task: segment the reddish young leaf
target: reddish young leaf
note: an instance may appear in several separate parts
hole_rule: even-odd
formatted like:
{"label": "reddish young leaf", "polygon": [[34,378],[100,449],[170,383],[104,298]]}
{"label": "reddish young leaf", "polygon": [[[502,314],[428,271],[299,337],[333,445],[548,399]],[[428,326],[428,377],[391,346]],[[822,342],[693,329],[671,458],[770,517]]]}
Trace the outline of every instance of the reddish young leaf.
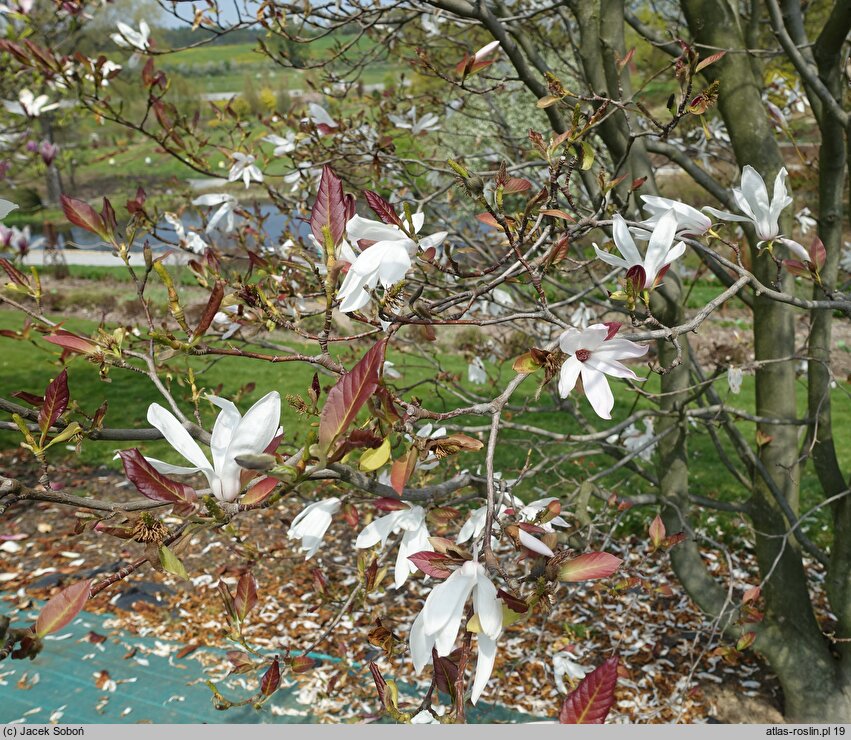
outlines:
{"label": "reddish young leaf", "polygon": [[699,72],[712,64],[716,62],[725,56],[727,52],[724,50],[716,53],[700,61],[697,65],[695,69],[696,72]]}
{"label": "reddish young leaf", "polygon": [[369,669],[376,687],[378,693],[379,699],[384,707],[385,703],[384,697],[387,685],[377,665],[373,660],[369,664]]}
{"label": "reddish young leaf", "polygon": [[98,346],[89,340],[78,336],[65,330],[60,329],[50,336],[43,336],[44,340],[57,345],[67,350],[84,354],[93,354],[98,351]]}
{"label": "reddish young leaf", "polygon": [[453,571],[446,566],[453,561],[444,555],[435,552],[423,551],[407,557],[421,572],[438,579],[444,579],[450,576]]}
{"label": "reddish young leaf", "polygon": [[744,604],[750,601],[756,601],[760,598],[761,592],[760,586],[754,586],[747,589],[743,595],[742,602]]}
{"label": "reddish young leaf", "polygon": [[576,689],[565,698],[559,714],[559,723],[566,724],[602,724],[614,702],[614,691],[618,676],[618,656],[613,656],[605,661],[593,671],[582,679]]}
{"label": "reddish young leaf", "polygon": [[67,372],[64,368],[59,375],[49,383],[45,391],[44,400],[39,412],[38,419],[39,427],[43,433],[54,424],[66,409],[70,398],[67,379]]}
{"label": "reddish young leaf", "polygon": [[408,504],[398,499],[395,499],[391,497],[384,497],[376,499],[372,502],[375,507],[381,511],[396,511],[410,508]]}
{"label": "reddish young leaf", "polygon": [[378,194],[369,190],[364,190],[364,195],[369,206],[376,214],[383,223],[395,225],[401,227],[402,223],[401,219],[396,213],[394,208],[388,201]]}
{"label": "reddish young leaf", "polygon": [[666,528],[661,518],[658,514],[652,522],[649,528],[649,534],[651,543],[655,550],[659,548],[664,540],[666,535]]}
{"label": "reddish young leaf", "polygon": [[323,227],[327,227],[334,245],[338,244],[341,240],[345,231],[347,207],[343,193],[342,182],[328,165],[324,165],[316,198],[311,211],[310,223],[311,231],[321,246],[326,241],[323,232]]}
{"label": "reddish young leaf", "polygon": [[605,552],[593,552],[583,554],[562,564],[559,570],[559,579],[568,582],[575,582],[609,577],[617,571],[623,561],[615,556]]}
{"label": "reddish young leaf", "polygon": [[212,290],[206,306],[193,335],[193,339],[203,336],[211,324],[219,308],[224,297],[224,281],[217,280]]}
{"label": "reddish young leaf", "polygon": [[403,490],[415,468],[417,459],[417,452],[415,448],[411,448],[404,456],[394,461],[391,467],[390,479],[391,485],[398,495],[402,495]]}
{"label": "reddish young leaf", "polygon": [[148,462],[144,458],[138,449],[134,448],[129,450],[119,451],[119,455],[122,461],[127,478],[131,481],[140,493],[151,500],[167,503],[183,503],[194,502],[197,497],[195,491],[189,486],[170,479],[161,474]]}
{"label": "reddish young leaf", "polygon": [[101,216],[90,205],[83,201],[62,194],[61,199],[61,204],[66,218],[72,223],[80,227],[105,239],[108,237],[106,224]]}
{"label": "reddish young leaf", "polygon": [[278,659],[274,658],[269,667],[261,679],[260,686],[261,693],[265,696],[270,696],[275,693],[280,685],[281,674],[280,673],[280,667]]}
{"label": "reddish young leaf", "polygon": [[352,422],[360,409],[378,388],[379,378],[383,365],[387,341],[384,339],[375,344],[350,371],[342,376],[329,392],[320,416],[319,429],[319,445],[327,453]]}
{"label": "reddish young leaf", "polygon": [[240,500],[240,504],[258,504],[266,500],[274,490],[279,481],[272,477],[264,477],[251,487]]}
{"label": "reddish young leaf", "polygon": [[66,626],[82,609],[90,595],[92,581],[88,579],[67,587],[51,598],[45,605],[38,616],[35,628],[36,635],[41,638]]}
{"label": "reddish young leaf", "polygon": [[290,668],[293,673],[304,673],[316,667],[317,661],[306,655],[292,657],[290,664]]}
{"label": "reddish young leaf", "polygon": [[547,208],[540,211],[541,214],[565,220],[571,223],[575,223],[575,219],[569,214],[563,210],[559,209],[553,209]]}
{"label": "reddish young leaf", "polygon": [[29,287],[29,281],[26,275],[25,275],[6,259],[0,259],[0,264],[11,280],[15,283],[23,287]]}
{"label": "reddish young leaf", "polygon": [[257,603],[257,585],[256,580],[251,572],[246,572],[240,577],[234,599],[234,607],[236,615],[240,622],[243,622],[251,610]]}
{"label": "reddish young leaf", "polygon": [[526,191],[532,187],[532,183],[530,181],[523,178],[518,178],[510,177],[504,187],[503,193],[508,194],[513,194]]}
{"label": "reddish young leaf", "polygon": [[16,397],[35,407],[40,407],[44,403],[44,399],[42,396],[38,396],[25,391],[16,391],[11,394],[12,397]]}

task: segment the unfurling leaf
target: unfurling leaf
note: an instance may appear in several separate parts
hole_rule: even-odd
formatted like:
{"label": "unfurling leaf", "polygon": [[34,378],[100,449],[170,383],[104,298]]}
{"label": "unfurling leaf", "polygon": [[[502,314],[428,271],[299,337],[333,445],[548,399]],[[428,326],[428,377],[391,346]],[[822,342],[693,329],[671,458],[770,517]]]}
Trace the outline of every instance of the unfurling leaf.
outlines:
{"label": "unfurling leaf", "polygon": [[651,543],[654,549],[658,549],[662,544],[665,538],[666,534],[665,526],[660,516],[658,514],[652,522],[649,528],[649,534]]}
{"label": "unfurling leaf", "polygon": [[416,448],[411,448],[404,456],[394,461],[391,467],[391,472],[390,479],[392,488],[397,494],[402,495],[404,488],[415,468],[418,456]]}
{"label": "unfurling leaf", "polygon": [[610,553],[602,552],[592,552],[583,554],[561,565],[558,576],[560,580],[568,582],[576,582],[609,577],[617,571],[623,561]]}
{"label": "unfurling leaf", "polygon": [[164,570],[175,575],[184,580],[188,580],[188,575],[180,559],[165,545],[160,545],[159,552],[160,562]]}
{"label": "unfurling leaf", "polygon": [[269,667],[261,679],[260,688],[262,695],[268,697],[275,693],[279,687],[281,678],[279,661],[277,657],[272,660]]}
{"label": "unfurling leaf", "polygon": [[42,432],[42,441],[48,429],[56,422],[66,409],[70,398],[68,386],[67,372],[64,368],[59,375],[49,383],[45,391],[44,400],[39,411],[38,420],[39,427]]}
{"label": "unfurling leaf", "polygon": [[402,227],[402,222],[392,205],[388,201],[378,194],[366,189],[363,193],[368,204],[383,223]]}
{"label": "unfurling leaf", "polygon": [[744,604],[750,601],[756,601],[759,599],[761,592],[761,588],[758,586],[754,586],[747,589],[743,595],[742,602]]}
{"label": "unfurling leaf", "polygon": [[126,475],[141,494],[152,500],[167,503],[193,503],[197,498],[195,491],[189,486],[171,479],[158,472],[142,455],[137,448],[118,452],[122,461]]}
{"label": "unfurling leaf", "polygon": [[239,580],[233,602],[236,615],[240,622],[244,622],[248,614],[257,602],[257,583],[252,573],[248,572],[242,575]]}
{"label": "unfurling leaf", "polygon": [[36,635],[40,638],[57,631],[71,622],[82,609],[90,596],[92,581],[88,579],[67,587],[51,598],[42,609],[37,619],[35,630]]}
{"label": "unfurling leaf", "polygon": [[278,483],[278,479],[271,477],[266,477],[261,479],[249,489],[241,499],[240,503],[244,505],[255,504],[261,503],[269,497],[274,490]]}
{"label": "unfurling leaf", "polygon": [[43,337],[45,341],[55,344],[67,350],[84,354],[93,354],[100,350],[98,346],[90,340],[78,336],[65,330],[60,329],[51,335]]}
{"label": "unfurling leaf", "polygon": [[371,472],[380,468],[390,459],[391,449],[390,440],[388,436],[377,448],[365,450],[360,457],[359,466],[360,471]]}
{"label": "unfurling leaf", "polygon": [[543,367],[543,363],[539,362],[539,361],[532,352],[528,352],[515,359],[512,367],[515,372],[525,374],[530,374]]}
{"label": "unfurling leaf", "polygon": [[442,554],[428,551],[423,551],[407,557],[418,569],[427,575],[439,579],[445,579],[451,575],[452,569],[446,566],[454,564],[458,564],[458,562]]}
{"label": "unfurling leaf", "polygon": [[350,371],[342,376],[329,392],[320,416],[319,433],[319,446],[326,453],[330,452],[332,446],[353,421],[360,409],[375,392],[378,386],[380,373],[383,367],[387,341],[384,339],[375,344]]}
{"label": "unfurling leaf", "polygon": [[221,305],[224,295],[224,281],[217,280],[212,290],[206,306],[192,337],[194,339],[203,336],[211,324]]}
{"label": "unfurling leaf", "polygon": [[107,227],[101,215],[92,207],[86,202],[64,195],[62,195],[60,200],[65,216],[71,223],[99,236],[104,240],[108,240],[109,236]]}
{"label": "unfurling leaf", "polygon": [[617,683],[619,657],[613,656],[605,661],[593,671],[582,679],[575,690],[569,693],[564,701],[559,714],[559,722],[563,724],[603,724],[606,717],[614,702],[614,690]]}
{"label": "unfurling leaf", "polygon": [[346,201],[343,191],[342,182],[329,165],[324,165],[316,199],[311,210],[310,225],[313,235],[321,246],[327,242],[323,231],[327,231],[332,246],[338,244],[342,239],[345,232],[346,219]]}
{"label": "unfurling leaf", "polygon": [[739,638],[736,645],[736,650],[741,652],[747,649],[755,642],[756,638],[756,633],[751,631],[746,633]]}

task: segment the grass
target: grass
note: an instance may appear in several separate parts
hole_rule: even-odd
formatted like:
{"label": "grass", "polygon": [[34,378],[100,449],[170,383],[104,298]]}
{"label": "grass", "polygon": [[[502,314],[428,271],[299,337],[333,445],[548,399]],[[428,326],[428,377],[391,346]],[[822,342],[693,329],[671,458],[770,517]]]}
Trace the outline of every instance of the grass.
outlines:
{"label": "grass", "polygon": [[[235,400],[243,410],[269,390],[276,389],[283,395],[306,395],[315,369],[304,363],[277,364],[233,358],[184,358],[174,361],[170,372],[160,374],[183,408],[190,412],[192,389],[185,379],[192,370],[197,395],[210,391]],[[100,378],[97,367],[76,356],[69,363],[71,397],[81,411],[90,415],[105,399],[109,404],[106,427],[146,427],[145,410],[150,403],[163,401],[148,377],[112,368],[106,382]],[[12,392],[23,390],[40,394],[59,368],[57,349],[39,339],[19,342],[0,336],[0,396],[8,398]],[[690,484],[692,493],[727,501],[742,501],[744,493],[736,480],[722,464],[707,432],[695,428],[689,440]],[[417,396],[427,408],[442,410],[458,405],[446,391],[446,380],[437,380],[435,367],[422,356],[392,350],[388,356],[404,376],[393,384],[411,389],[403,397]],[[519,489],[521,496],[532,497],[559,491],[568,496],[585,477],[612,464],[611,458],[593,455],[575,463],[570,462],[552,470],[542,470]],[[515,402],[541,408],[535,412],[506,412],[505,419],[564,433],[578,433],[583,430],[574,416],[553,406],[547,388],[537,403],[531,399],[538,379],[529,379],[515,397]],[[507,429],[501,431],[496,464],[510,479],[528,460],[535,464],[547,443],[525,433]],[[624,469],[605,478],[602,486],[625,497],[651,492],[648,482]],[[115,449],[132,446],[116,442],[85,442],[77,458],[81,463],[119,467],[112,459]],[[466,362],[462,352],[449,350],[438,356],[441,373],[460,377],[459,386],[468,395],[482,391],[466,382]],[[754,409],[754,377],[746,376],[739,396],[730,395],[723,379],[716,387],[727,404],[745,410]],[[613,419],[626,417],[634,407],[650,406],[648,400],[637,399],[624,383],[612,382],[616,402]],[[285,402],[281,419],[288,440],[302,441],[308,421]],[[813,506],[822,498],[818,483],[810,465],[802,476],[802,509]],[[834,405],[834,428],[840,430],[851,425],[851,403],[837,392]],[[177,462],[175,454],[164,441],[139,444],[144,453]],[[110,268],[71,268],[99,284],[115,275]],[[488,368],[498,389],[513,375],[510,362]],[[807,529],[817,540],[824,538],[829,514],[825,509]],[[473,470],[484,464],[483,452],[463,454],[456,459],[459,465]],[[851,460],[851,437],[837,433],[836,441],[842,465]],[[22,318],[11,311],[0,311],[0,329],[21,329]],[[94,329],[94,322],[71,318],[63,324],[69,330],[89,335]],[[335,346],[348,367],[364,349]],[[15,433],[0,430],[0,448],[16,447],[20,440]],[[214,407],[201,400],[198,410],[207,426],[215,419]],[[799,415],[806,412],[806,387],[802,379],[797,385]],[[273,338],[297,351],[314,352],[315,348],[291,343],[289,335]],[[659,391],[660,377],[651,374],[642,388],[651,393]],[[754,440],[755,424],[742,421],[738,425],[747,440]],[[129,294],[130,285],[102,283],[118,295]],[[627,526],[645,526],[646,514],[627,519]],[[456,420],[458,424],[484,425],[483,417]],[[326,393],[332,376],[319,375]],[[58,457],[74,455],[69,449],[53,452]],[[732,518],[723,515],[726,526],[739,526]],[[577,398],[582,411],[587,411],[587,401]],[[727,454],[735,459],[735,452],[724,442]],[[437,475],[446,475],[445,469],[438,468]]]}

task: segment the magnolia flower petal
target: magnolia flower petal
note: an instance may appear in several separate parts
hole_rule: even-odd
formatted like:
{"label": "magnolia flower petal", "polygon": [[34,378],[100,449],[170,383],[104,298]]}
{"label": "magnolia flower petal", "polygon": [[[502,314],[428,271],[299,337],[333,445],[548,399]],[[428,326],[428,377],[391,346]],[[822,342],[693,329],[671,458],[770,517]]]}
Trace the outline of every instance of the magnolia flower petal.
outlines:
{"label": "magnolia flower petal", "polygon": [[558,387],[559,393],[562,398],[566,398],[574,388],[582,367],[582,363],[572,356],[566,359],[561,368]]}
{"label": "magnolia flower petal", "polygon": [[677,222],[674,210],[669,210],[661,217],[651,233],[647,248],[646,255],[643,263],[647,281],[651,286],[659,270],[665,262],[676,232]]}
{"label": "magnolia flower petal", "polygon": [[615,359],[603,359],[595,354],[585,364],[593,369],[614,377],[625,378],[636,380],[643,380],[630,369]]}
{"label": "magnolia flower petal", "polygon": [[474,613],[478,616],[480,625],[484,633],[489,636],[495,638],[499,635],[502,629],[503,614],[502,603],[497,596],[497,589],[488,577],[484,568],[480,566],[477,573],[476,587],[473,592]]}
{"label": "magnolia flower petal", "polygon": [[354,241],[358,241],[362,239],[373,241],[396,241],[402,239],[407,239],[404,233],[396,226],[365,218],[355,214],[346,224],[346,231],[350,240]]}
{"label": "magnolia flower petal", "polygon": [[423,613],[421,610],[412,625],[409,637],[409,643],[412,659],[416,673],[419,675],[424,667],[429,664],[432,658],[432,649],[434,645],[434,638],[426,635],[424,627]]}
{"label": "magnolia flower petal", "polygon": [[613,215],[613,236],[615,244],[629,265],[641,264],[642,260],[626,222],[620,214]]}
{"label": "magnolia flower petal", "polygon": [[190,475],[204,470],[212,473],[212,469],[207,466],[204,468],[180,466],[171,464],[151,457],[145,457],[145,460],[151,464],[156,470],[164,475]]}
{"label": "magnolia flower petal", "polygon": [[359,275],[350,269],[346,275],[338,291],[338,298],[341,302],[340,307],[340,311],[344,313],[352,312],[358,310],[368,304],[370,300],[370,295],[365,290],[368,280],[368,276]]}
{"label": "magnolia flower petal", "polygon": [[455,542],[459,545],[471,539],[476,539],[484,529],[486,523],[487,507],[482,507],[472,512],[467,520],[461,528]]}
{"label": "magnolia flower petal", "polygon": [[615,337],[603,343],[594,351],[593,356],[599,359],[612,359],[635,358],[643,356],[648,352],[649,346],[639,344],[619,337]]}
{"label": "magnolia flower petal", "polygon": [[224,464],[225,457],[234,432],[238,426],[242,417],[238,409],[231,401],[215,396],[207,396],[208,400],[221,409],[215,421],[211,434],[210,447],[215,470],[221,470]]}
{"label": "magnolia flower petal", "polygon": [[154,403],[149,406],[147,417],[148,422],[160,431],[172,447],[182,456],[200,470],[210,469],[210,465],[204,453],[196,442],[173,414],[158,404]]}
{"label": "magnolia flower petal", "polygon": [[704,206],[702,210],[714,216],[715,218],[727,221],[746,222],[752,222],[753,219],[740,215],[717,209],[710,206]]}
{"label": "magnolia flower petal", "polygon": [[582,364],[581,374],[586,397],[597,415],[604,419],[611,419],[611,412],[614,405],[614,398],[605,375],[591,366],[587,362]]}
{"label": "magnolia flower petal", "polygon": [[628,261],[616,255],[601,249],[594,243],[594,249],[598,258],[605,263],[618,268],[628,269],[631,265]]}
{"label": "magnolia flower petal", "polygon": [[475,675],[471,691],[471,702],[475,705],[479,699],[491,676],[495,662],[497,646],[496,640],[483,633],[478,633],[477,640],[478,654]]}
{"label": "magnolia flower petal", "polygon": [[4,199],[0,199],[0,221],[4,218],[13,210],[17,209],[18,205],[9,201]]}
{"label": "magnolia flower petal", "polygon": [[395,528],[400,511],[397,511],[374,520],[361,531],[355,543],[355,547],[359,549],[363,549],[371,547],[380,542],[383,547]]}
{"label": "magnolia flower petal", "polygon": [[440,231],[423,238],[419,242],[419,247],[424,250],[431,248],[435,248],[441,245],[448,235],[448,232],[444,231]]}
{"label": "magnolia flower petal", "polygon": [[546,545],[531,534],[520,528],[518,532],[519,541],[524,547],[534,552],[551,558],[554,554],[552,550]]}
{"label": "magnolia flower petal", "polygon": [[429,634],[435,634],[448,625],[455,624],[456,635],[459,628],[465,602],[476,583],[476,564],[469,561],[454,572],[444,581],[433,589],[426,600],[423,610],[425,630]]}

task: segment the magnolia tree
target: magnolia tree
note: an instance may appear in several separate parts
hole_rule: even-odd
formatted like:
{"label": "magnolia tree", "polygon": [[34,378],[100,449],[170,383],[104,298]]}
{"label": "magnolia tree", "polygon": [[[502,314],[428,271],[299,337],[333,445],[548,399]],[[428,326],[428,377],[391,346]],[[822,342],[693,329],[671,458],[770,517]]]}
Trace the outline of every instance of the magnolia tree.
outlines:
{"label": "magnolia tree", "polygon": [[[266,32],[258,47],[277,65],[309,70],[321,91],[300,105],[248,119],[233,99],[205,110],[214,128],[174,97],[155,29],[117,24],[113,52],[94,58],[30,41],[27,9],[18,9],[0,45],[5,68],[31,88],[73,90],[79,106],[100,120],[134,130],[204,176],[221,176],[212,161],[226,155],[229,186],[158,210],[140,188],[122,205],[63,198],[67,220],[99,236],[128,267],[145,320],[135,327],[103,325],[89,335],[70,332],[42,309],[39,276],[14,257],[1,261],[10,283],[0,301],[20,312],[23,326],[3,341],[39,339],[56,348],[62,369],[46,389],[3,389],[28,405],[0,398],[7,429],[42,466],[39,481],[0,478],[3,511],[25,500],[49,501],[87,512],[82,527],[138,543],[138,557],[99,581],[78,580],[48,601],[36,625],[6,626],[2,657],[30,657],[93,596],[145,567],[184,572],[174,549],[199,527],[214,530],[295,498],[304,504],[285,534],[315,563],[334,521],[348,521],[358,583],[308,648],[322,644],[343,614],[369,606],[359,596],[425,579],[426,599],[411,597],[405,635],[363,634],[391,654],[408,651],[411,674],[432,678],[420,705],[405,706],[379,662],[370,664],[379,703],[398,722],[464,721],[466,704],[485,697],[505,630],[572,592],[567,584],[598,579],[604,588],[655,587],[607,550],[606,528],[629,507],[646,507],[650,550],[667,550],[681,584],[724,637],[719,654],[756,649],[780,679],[788,719],[849,721],[851,712],[851,501],[832,433],[831,404],[842,388],[831,366],[833,322],[848,320],[851,303],[842,291],[843,191],[847,181],[846,37],[851,25],[849,4],[748,3],[696,0],[664,3],[651,14],[641,3],[432,1],[291,3],[273,0],[251,8],[163,3],[164,10],[196,27],[200,46],[245,26]],[[130,502],[84,498],[51,488],[52,447],[112,444],[138,496]],[[235,358],[281,365],[280,382],[244,413],[227,398],[203,393],[203,374],[187,379],[188,394],[163,379],[186,373],[186,358]],[[74,374],[85,361],[103,374],[142,373],[163,399],[134,413],[148,428],[118,429],[105,405],[96,410],[74,405]],[[311,664],[297,644],[271,656],[251,646],[241,631],[262,586],[246,573],[234,595],[222,586],[239,671],[258,671],[261,703],[277,690],[283,668],[299,673]],[[595,671],[577,675],[558,716],[562,722],[603,721],[613,700],[619,657],[600,654]],[[746,521],[752,569],[746,581],[718,581],[702,554],[723,547],[700,523],[703,511]],[[735,359],[698,357],[690,342],[733,300],[752,316],[753,352]],[[707,437],[740,493],[722,499],[690,483],[688,440]],[[188,312],[168,265],[146,243],[152,236],[189,255],[191,273],[210,294],[202,311]],[[404,380],[405,357],[427,363],[437,400],[424,402]],[[397,77],[371,93],[360,84],[361,73],[385,61],[400,65]],[[808,467],[817,477],[820,499],[803,508],[799,480]],[[292,388],[286,369],[295,362],[316,369],[310,387]],[[306,422],[297,430],[280,427],[282,393]],[[452,371],[442,339],[455,336],[468,377]],[[695,308],[685,308],[694,283],[708,275],[715,289]],[[145,457],[138,446],[163,437],[174,450],[165,460]],[[97,6],[63,1],[55,9],[84,23]],[[283,235],[271,234],[260,199],[286,218]],[[745,375],[755,377],[755,407],[736,402]],[[152,284],[166,287],[169,311],[162,318],[149,295]],[[811,573],[826,573],[827,604],[814,600]],[[810,537],[815,517],[829,518],[830,541]],[[295,52],[327,37],[338,39],[317,56]],[[798,366],[804,372],[805,409],[795,404]],[[680,197],[663,183],[662,170],[677,172]],[[523,451],[511,469],[501,469],[507,448]],[[627,473],[627,494],[614,495],[611,481]],[[438,690],[450,698],[445,715],[433,706]],[[125,102],[132,96],[146,104],[134,114]],[[200,215],[201,227],[184,225],[189,212]]]}

